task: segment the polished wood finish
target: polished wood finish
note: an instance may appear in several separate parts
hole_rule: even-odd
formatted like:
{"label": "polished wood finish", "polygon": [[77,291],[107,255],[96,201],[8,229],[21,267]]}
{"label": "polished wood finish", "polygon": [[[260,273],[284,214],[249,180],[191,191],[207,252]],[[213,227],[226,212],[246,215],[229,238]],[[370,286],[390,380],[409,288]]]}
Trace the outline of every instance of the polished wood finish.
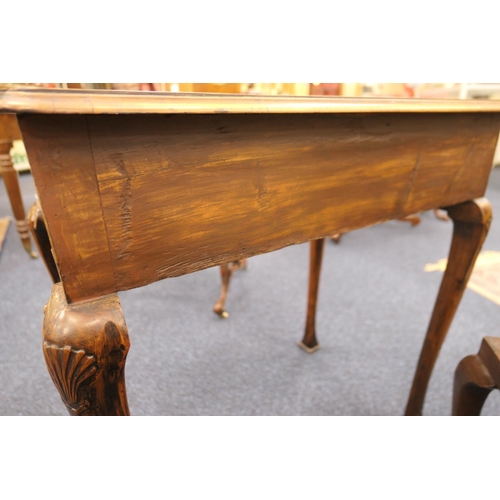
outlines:
{"label": "polished wood finish", "polygon": [[308,292],[307,311],[304,338],[297,344],[308,353],[312,353],[319,349],[319,345],[316,336],[316,312],[322,261],[325,239],[321,238],[310,242],[310,260],[309,277]]}
{"label": "polished wood finish", "polygon": [[10,112],[21,113],[66,114],[213,114],[266,114],[349,113],[402,113],[406,112],[422,114],[431,113],[480,113],[489,112],[498,113],[500,109],[500,102],[491,100],[452,100],[389,98],[362,98],[319,96],[276,96],[204,93],[183,93],[105,90],[89,90],[26,88],[17,88],[0,91],[0,109]]}
{"label": "polished wood finish", "polygon": [[13,145],[13,141],[22,139],[21,133],[19,129],[15,114],[0,114],[0,174],[3,178],[14,217],[17,230],[23,246],[26,251],[32,258],[36,258],[37,254],[32,249],[31,240],[26,220],[26,216],[18,179],[18,174],[13,165],[10,155],[10,151]]}
{"label": "polished wood finish", "polygon": [[[16,115],[11,113],[4,113],[0,115],[0,143],[5,143],[3,142],[11,143],[14,141],[23,139],[17,122]],[[3,94],[0,90],[0,96]]]}
{"label": "polished wood finish", "polygon": [[[470,201],[484,196],[500,127],[500,103],[423,101],[398,99],[359,99],[192,95],[139,92],[12,90],[0,95],[0,111],[17,112],[61,282],[55,289],[59,295],[50,308],[72,316],[74,306],[93,304],[92,313],[82,317],[72,341],[52,343],[61,349],[84,350],[85,337],[105,339],[103,327],[109,319],[107,301],[117,292],[290,246],[444,206],[456,224],[449,267],[444,278],[410,398],[413,413],[418,413],[437,352],[455,311],[491,215],[486,200]],[[68,330],[53,312],[45,320],[45,338],[57,338]],[[319,281],[319,247],[316,247],[315,277],[310,278],[313,291]],[[122,405],[101,406],[112,414],[126,413]],[[99,358],[100,347],[88,354]]]}
{"label": "polished wood finish", "polygon": [[70,415],[129,415],[125,386],[124,373],[125,361],[130,345],[128,333],[120,303],[116,294],[112,294],[93,300],[78,304],[68,304],[61,283],[53,285],[51,299],[46,307],[43,331],[43,350],[49,373],[65,404]]}
{"label": "polished wood finish", "polygon": [[500,388],[500,339],[495,337],[485,337],[482,341],[480,349],[477,355],[468,356],[461,361],[456,368],[454,381],[452,415],[457,416],[476,416],[480,415],[481,410],[487,397],[492,390]]}
{"label": "polished wood finish", "polygon": [[422,415],[425,395],[432,371],[440,350],[466,287],[475,262],[489,229],[492,218],[491,204],[484,198],[475,200],[462,203],[452,207],[445,208],[454,224],[452,240],[447,265],[429,325],[415,373],[412,387],[406,409],[406,415]]}

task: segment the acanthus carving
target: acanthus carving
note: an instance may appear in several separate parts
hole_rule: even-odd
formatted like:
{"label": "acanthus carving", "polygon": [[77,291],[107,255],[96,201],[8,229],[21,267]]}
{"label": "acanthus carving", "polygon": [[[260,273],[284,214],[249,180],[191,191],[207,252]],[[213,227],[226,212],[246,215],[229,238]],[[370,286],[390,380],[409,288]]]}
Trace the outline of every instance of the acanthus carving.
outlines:
{"label": "acanthus carving", "polygon": [[84,414],[91,407],[90,383],[89,379],[95,375],[97,371],[97,362],[95,356],[84,351],[74,349],[69,346],[62,347],[44,342],[43,349],[47,366],[52,379],[62,397],[63,401],[71,412],[77,414]]}

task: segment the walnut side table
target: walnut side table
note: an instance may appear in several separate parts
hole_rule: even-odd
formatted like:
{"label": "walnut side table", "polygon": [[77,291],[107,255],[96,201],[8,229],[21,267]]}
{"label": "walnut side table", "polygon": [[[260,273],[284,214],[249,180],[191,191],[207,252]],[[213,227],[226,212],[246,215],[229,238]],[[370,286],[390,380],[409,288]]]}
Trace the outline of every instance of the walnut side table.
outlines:
{"label": "walnut side table", "polygon": [[[10,89],[0,94],[0,111],[17,114],[60,277],[46,308],[43,329],[43,348],[48,369],[71,415],[124,415],[129,413],[123,372],[130,341],[117,292],[308,241],[316,249],[311,263],[313,292],[320,273],[321,247],[315,240],[431,209],[444,208],[455,223],[450,254],[417,367],[406,410],[407,415],[420,415],[431,372],[491,222],[491,207],[484,197],[500,127],[500,103],[489,101],[441,101],[437,100],[195,94],[37,89]],[[314,333],[314,300],[308,316],[308,331]]]}

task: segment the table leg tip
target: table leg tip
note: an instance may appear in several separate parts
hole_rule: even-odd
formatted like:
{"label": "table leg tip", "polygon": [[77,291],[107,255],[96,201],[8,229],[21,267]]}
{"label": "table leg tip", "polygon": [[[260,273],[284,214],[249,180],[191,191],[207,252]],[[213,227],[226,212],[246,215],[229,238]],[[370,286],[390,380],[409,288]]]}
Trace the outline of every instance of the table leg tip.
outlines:
{"label": "table leg tip", "polygon": [[298,341],[298,346],[302,348],[303,350],[309,354],[311,354],[319,350],[320,346],[319,344],[315,345],[314,347],[310,347],[305,344],[301,341],[299,343]]}
{"label": "table leg tip", "polygon": [[225,310],[220,311],[216,310],[213,311],[220,317],[220,318],[225,319],[229,318],[229,313]]}

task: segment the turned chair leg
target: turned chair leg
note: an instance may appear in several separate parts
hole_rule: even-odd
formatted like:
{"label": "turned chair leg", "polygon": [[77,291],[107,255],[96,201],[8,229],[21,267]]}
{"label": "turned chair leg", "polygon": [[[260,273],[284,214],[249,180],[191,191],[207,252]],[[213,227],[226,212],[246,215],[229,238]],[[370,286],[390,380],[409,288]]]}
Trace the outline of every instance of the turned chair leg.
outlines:
{"label": "turned chair leg", "polygon": [[124,376],[125,361],[130,345],[127,329],[117,294],[110,294],[100,298],[80,303],[68,304],[61,283],[53,285],[51,298],[46,307],[43,330],[43,351],[48,371],[66,406],[70,415],[108,415],[112,416],[129,415]]}
{"label": "turned chair leg", "polygon": [[452,240],[447,267],[444,273],[416,370],[406,409],[406,415],[421,415],[424,403],[425,395],[433,368],[440,350],[462,297],[475,262],[490,227],[492,215],[491,206],[485,198],[466,202],[450,207],[445,208],[454,224]]}
{"label": "turned chair leg", "polygon": [[308,353],[312,353],[319,349],[319,345],[316,338],[316,329],[315,325],[317,302],[322,261],[325,239],[319,239],[310,242],[310,264],[309,277],[308,296],[307,313],[304,338],[297,344]]}
{"label": "turned chair leg", "polygon": [[24,248],[31,258],[36,258],[37,254],[32,249],[31,240],[26,219],[25,211],[19,185],[18,174],[12,163],[10,155],[10,150],[12,146],[12,142],[9,141],[5,142],[0,142],[0,173],[3,177],[12,210],[15,220],[15,224]]}
{"label": "turned chair leg", "polygon": [[221,278],[221,291],[220,296],[213,309],[214,312],[223,318],[229,318],[229,313],[225,309],[225,303],[226,303],[229,286],[229,284],[232,274],[240,268],[246,269],[247,265],[246,259],[242,259],[240,260],[236,260],[231,263],[227,263],[220,266]]}
{"label": "turned chair leg", "polygon": [[42,211],[38,201],[36,201],[29,210],[28,215],[28,226],[38,250],[54,283],[60,282],[59,274],[52,251],[51,245]]}

